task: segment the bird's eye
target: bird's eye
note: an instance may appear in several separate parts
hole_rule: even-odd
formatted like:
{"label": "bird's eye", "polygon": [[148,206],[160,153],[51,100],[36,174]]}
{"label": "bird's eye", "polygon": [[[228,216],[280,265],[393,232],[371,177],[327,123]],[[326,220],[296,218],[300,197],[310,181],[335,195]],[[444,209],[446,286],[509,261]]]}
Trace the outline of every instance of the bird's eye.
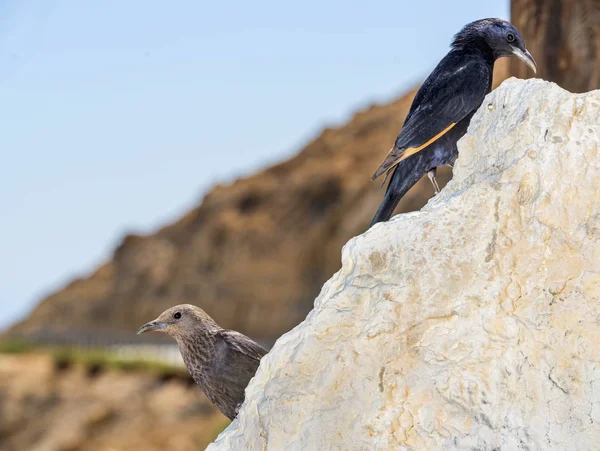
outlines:
{"label": "bird's eye", "polygon": [[181,318],[181,314],[180,312],[176,312],[175,314],[174,312],[174,316],[173,314],[174,319],[179,319]]}
{"label": "bird's eye", "polygon": [[511,43],[515,41],[515,38],[514,34],[510,33],[507,36],[507,40],[510,44]]}

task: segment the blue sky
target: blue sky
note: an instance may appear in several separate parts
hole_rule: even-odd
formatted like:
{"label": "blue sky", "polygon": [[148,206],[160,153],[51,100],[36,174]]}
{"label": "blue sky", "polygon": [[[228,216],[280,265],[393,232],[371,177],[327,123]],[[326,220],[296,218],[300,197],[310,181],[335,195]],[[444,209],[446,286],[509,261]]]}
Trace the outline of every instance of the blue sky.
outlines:
{"label": "blue sky", "polygon": [[224,2],[191,0],[107,0],[92,2],[57,0],[3,0],[0,5],[0,145],[2,176],[0,180],[0,328],[26,313],[40,298],[77,276],[83,276],[108,257],[125,232],[151,232],[199,202],[204,192],[215,182],[225,183],[289,156],[323,127],[342,124],[354,110],[375,102],[389,101],[425,77],[447,50],[452,35],[466,22],[485,17],[508,17],[508,0],[442,0],[349,2],[340,0],[291,2],[257,0]]}

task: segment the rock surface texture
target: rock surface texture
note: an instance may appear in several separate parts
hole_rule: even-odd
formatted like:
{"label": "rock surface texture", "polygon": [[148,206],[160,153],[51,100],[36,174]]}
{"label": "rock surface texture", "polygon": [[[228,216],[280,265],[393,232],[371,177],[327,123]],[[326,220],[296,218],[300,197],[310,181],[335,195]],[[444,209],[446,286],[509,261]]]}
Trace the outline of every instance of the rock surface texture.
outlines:
{"label": "rock surface texture", "polygon": [[420,212],[401,215],[348,242],[342,253],[342,269],[326,283],[306,320],[277,341],[250,384],[240,415],[209,449],[296,450],[448,449],[489,450],[598,450],[600,436],[600,91],[576,96],[541,80],[520,81],[511,79],[487,97],[461,144],[452,182]]}

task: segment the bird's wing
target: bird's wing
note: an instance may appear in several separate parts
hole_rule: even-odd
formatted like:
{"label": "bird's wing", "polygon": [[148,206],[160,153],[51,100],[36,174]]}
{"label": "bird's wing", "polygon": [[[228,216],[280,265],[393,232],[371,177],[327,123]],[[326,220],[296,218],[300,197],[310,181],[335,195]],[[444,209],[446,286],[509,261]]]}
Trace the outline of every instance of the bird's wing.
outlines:
{"label": "bird's wing", "polygon": [[410,113],[393,147],[384,161],[372,177],[372,181],[388,171],[401,161],[425,148],[437,140],[449,131],[461,120],[481,105],[489,88],[489,69],[479,61],[470,61],[450,71],[437,69],[425,83],[415,99],[416,104]]}
{"label": "bird's wing", "polygon": [[217,333],[228,345],[230,349],[232,349],[247,356],[257,360],[259,360],[268,352],[263,347],[244,335],[238,332],[230,330],[222,330]]}

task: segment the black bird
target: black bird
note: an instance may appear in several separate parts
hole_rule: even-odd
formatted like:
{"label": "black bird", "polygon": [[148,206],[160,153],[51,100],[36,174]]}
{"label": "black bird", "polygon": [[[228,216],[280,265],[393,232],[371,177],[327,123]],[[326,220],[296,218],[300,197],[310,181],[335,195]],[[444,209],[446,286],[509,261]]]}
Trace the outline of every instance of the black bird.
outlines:
{"label": "black bird", "polygon": [[491,91],[494,61],[502,57],[518,57],[536,72],[536,63],[528,51],[520,34],[514,26],[505,20],[492,18],[479,20],[468,24],[455,36],[449,53],[442,59],[417,92],[401,131],[387,157],[373,175],[372,180],[393,170],[383,201],[370,225],[389,220],[401,197],[427,172],[437,194],[439,190],[435,176],[436,167],[446,165],[452,166],[458,155],[457,142],[466,132],[471,118],[482,103],[486,95]]}
{"label": "black bird", "polygon": [[250,380],[255,374],[261,359],[267,352],[263,347],[241,333],[219,327],[211,317],[198,307],[186,304],[173,307],[165,311],[155,320],[144,325],[138,330],[138,334],[151,331],[158,331],[166,333],[175,339],[186,366],[195,381],[214,405],[232,421],[236,416],[245,396],[245,390]]}

